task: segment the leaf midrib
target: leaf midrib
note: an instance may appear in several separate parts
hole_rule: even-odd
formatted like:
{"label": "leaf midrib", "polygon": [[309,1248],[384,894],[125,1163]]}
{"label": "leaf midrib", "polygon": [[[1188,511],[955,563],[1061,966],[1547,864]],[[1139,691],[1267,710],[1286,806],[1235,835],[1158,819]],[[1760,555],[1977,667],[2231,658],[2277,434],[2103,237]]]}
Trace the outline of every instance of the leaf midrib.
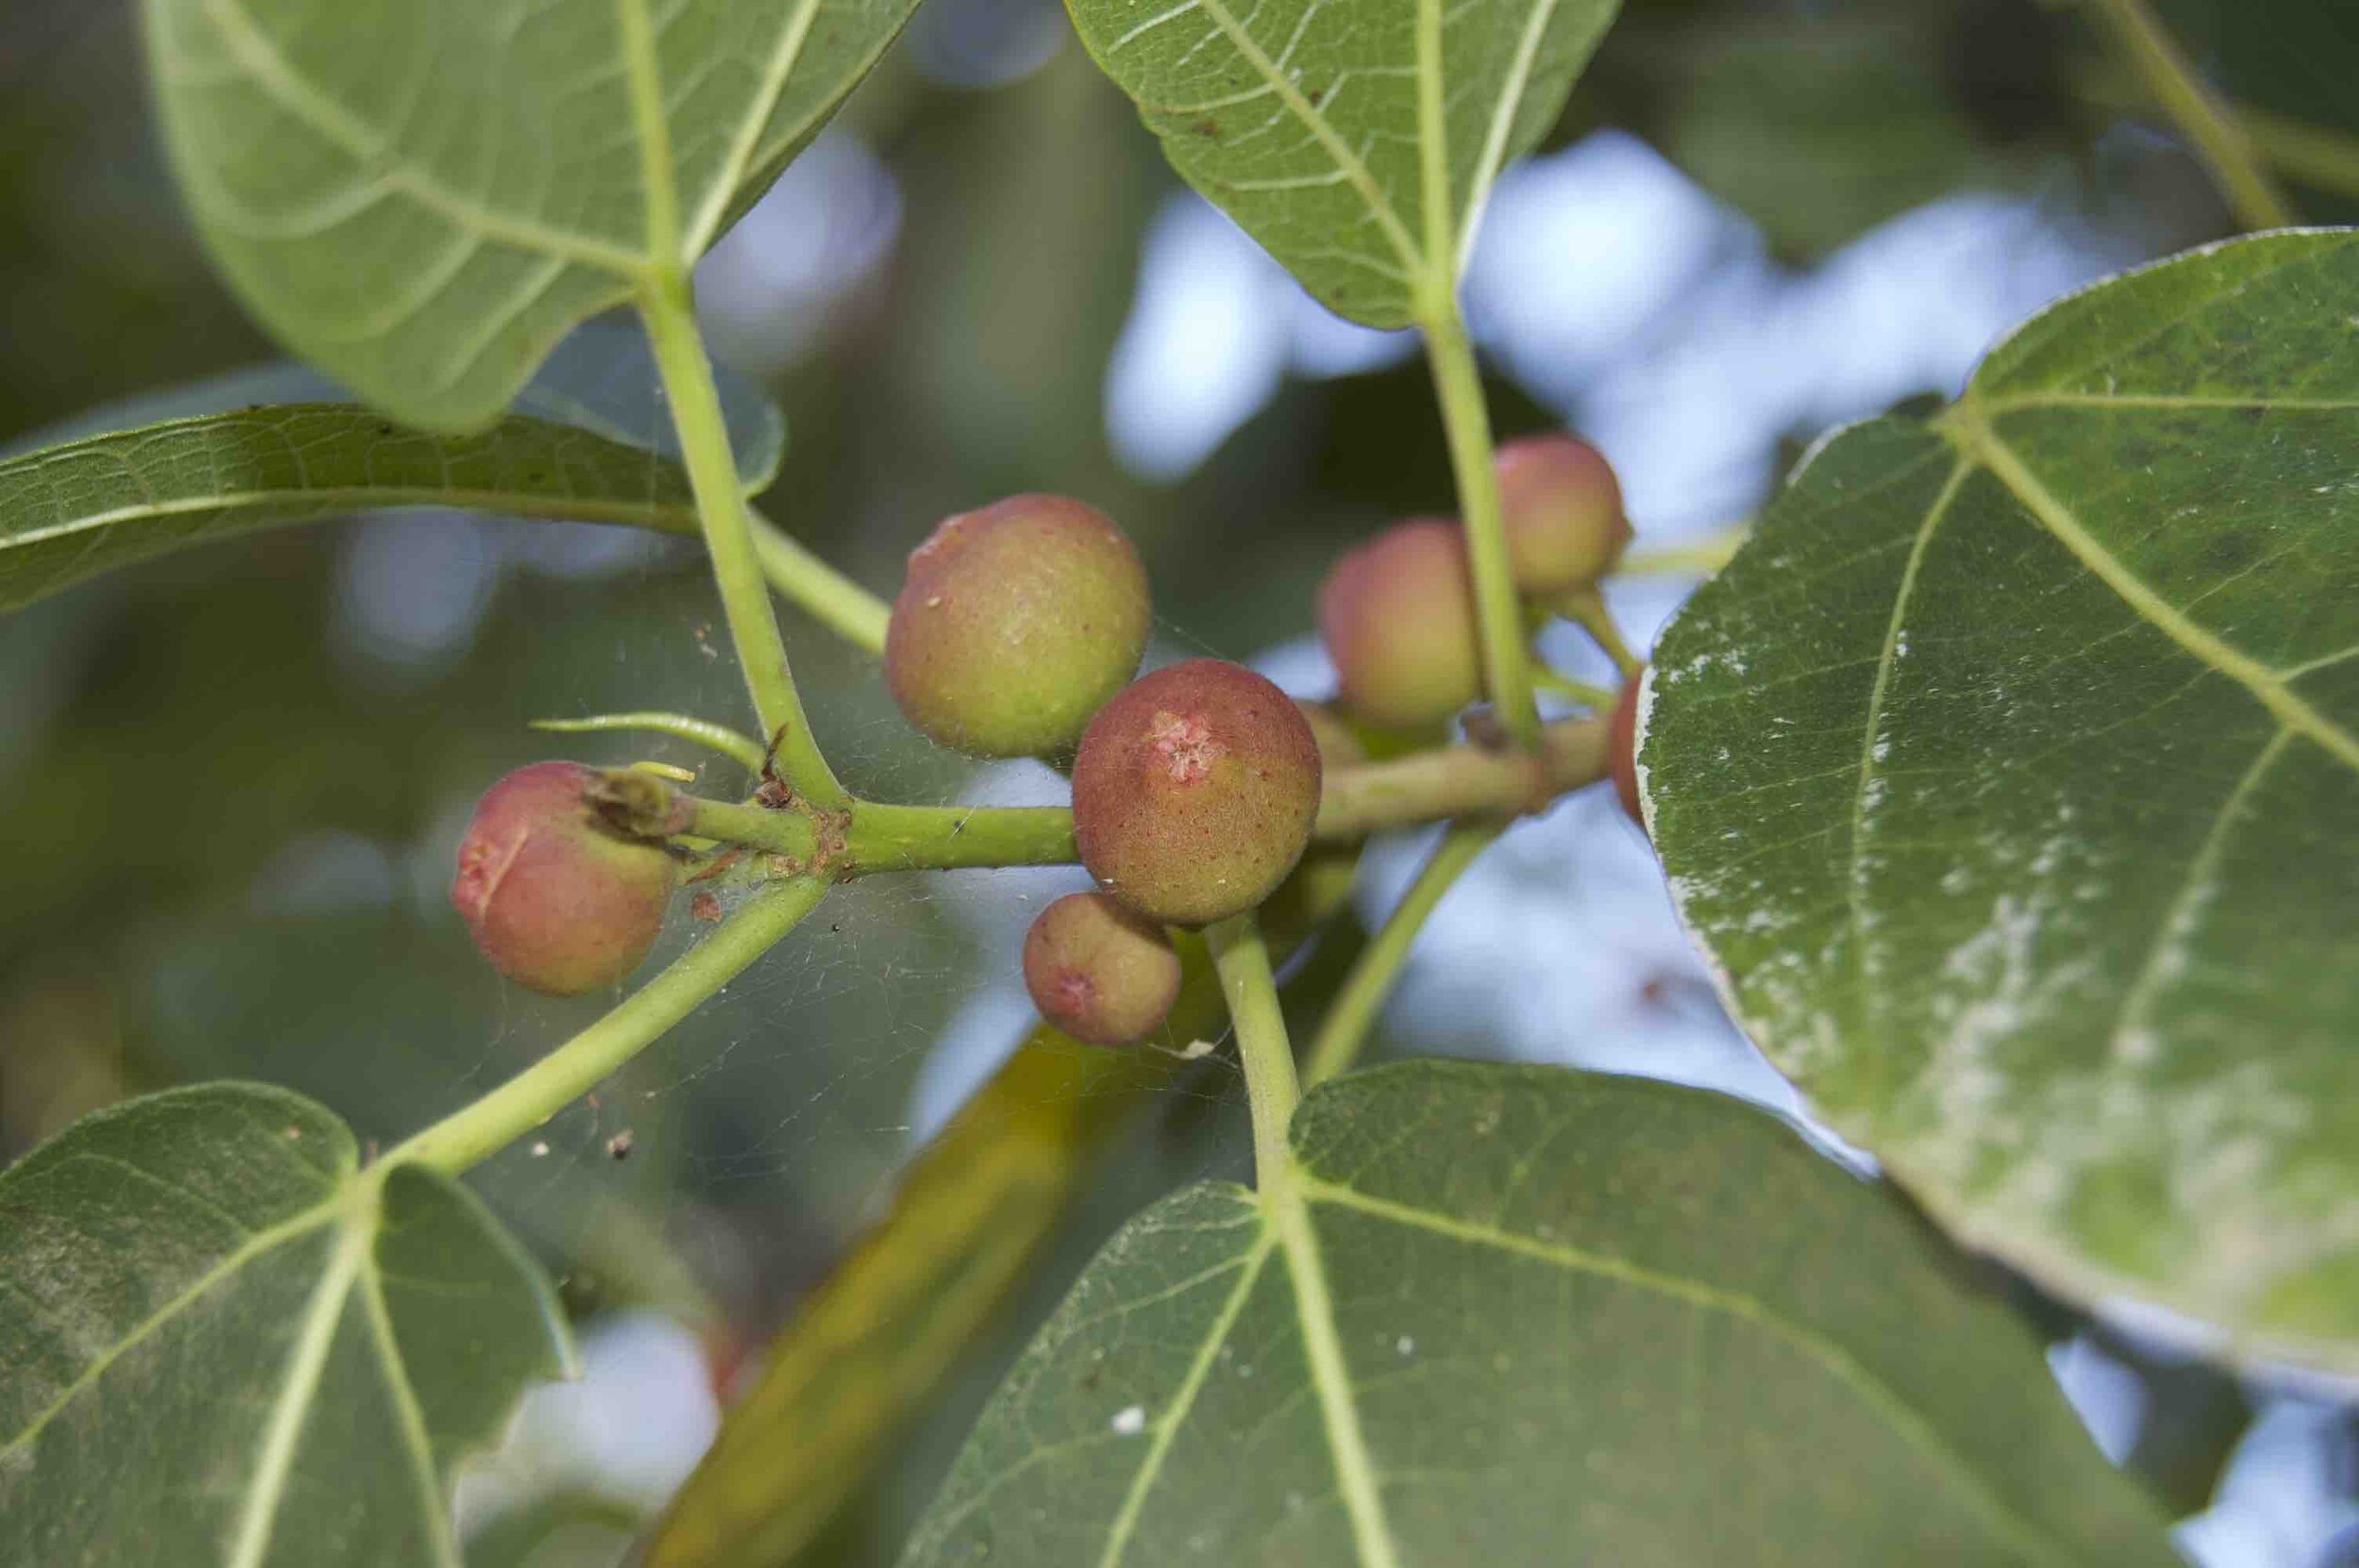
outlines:
{"label": "leaf midrib", "polygon": [[761,147],[761,135],[791,82],[820,9],[819,0],[800,0],[773,44],[761,85],[730,136],[729,146],[691,219],[683,213],[669,151],[669,117],[662,103],[653,22],[644,0],[616,0],[627,73],[630,76],[647,236],[639,250],[598,236],[500,210],[452,188],[414,161],[391,156],[392,138],[356,117],[291,63],[238,0],[205,0],[205,10],[248,75],[272,100],[395,189],[482,239],[605,272],[638,285],[663,268],[690,266],[715,236]]}
{"label": "leaf midrib", "polygon": [[230,512],[262,511],[277,508],[315,508],[322,510],[424,506],[625,525],[661,525],[676,530],[693,530],[694,514],[692,504],[631,503],[544,493],[482,490],[443,490],[419,486],[386,487],[341,486],[314,490],[275,489],[229,492],[121,507],[78,516],[40,528],[0,534],[0,553],[69,539],[84,532],[139,520],[192,515],[209,511]]}
{"label": "leaf midrib", "polygon": [[1988,1486],[1895,1389],[1818,1331],[1782,1316],[1757,1298],[1601,1254],[1528,1237],[1412,1204],[1377,1197],[1301,1169],[1304,1197],[1473,1245],[1521,1255],[1558,1267],[1670,1297],[1698,1308],[1758,1324],[1804,1353],[1859,1396],[1890,1427],[1932,1461],[1991,1524],[2042,1560],[2065,1563],[2076,1560],[2056,1540]]}
{"label": "leaf midrib", "polygon": [[268,1554],[280,1506],[304,1426],[318,1391],[346,1302],[373,1236],[374,1205],[367,1214],[346,1215],[334,1250],[308,1303],[296,1341],[289,1352],[285,1381],[274,1402],[226,1568],[259,1568]]}
{"label": "leaf midrib", "polygon": [[1359,154],[1344,142],[1339,132],[1275,63],[1221,0],[1199,0],[1200,7],[1251,68],[1268,83],[1280,101],[1313,136],[1362,197],[1397,255],[1414,275],[1421,275],[1427,262],[1398,213]]}
{"label": "leaf midrib", "polygon": [[1422,1207],[1375,1196],[1317,1175],[1297,1153],[1272,1193],[1237,1192],[1259,1219],[1260,1232],[1231,1265],[1242,1272],[1207,1327],[1127,1490],[1100,1556],[1100,1568],[1117,1568],[1172,1444],[1273,1251],[1285,1257],[1310,1374],[1360,1560],[1375,1568],[1391,1568],[1397,1560],[1378,1482],[1378,1472],[1360,1429],[1356,1398],[1326,1281],[1312,1210],[1321,1203],[1466,1244],[1506,1252],[1679,1301],[1693,1308],[1758,1325],[1800,1352],[1853,1393],[1888,1427],[1925,1458],[1980,1516],[2038,1561],[2075,1562],[2072,1552],[1984,1480],[1900,1393],[1825,1334],[1777,1312],[1756,1297],[1561,1243],[1546,1242]]}
{"label": "leaf midrib", "polygon": [[237,0],[206,0],[205,9],[249,75],[272,100],[360,162],[374,167],[387,181],[463,229],[510,246],[571,260],[627,278],[636,278],[648,269],[650,257],[607,240],[501,212],[454,190],[411,162],[388,157],[389,141],[382,132],[351,117],[330,97],[293,68]]}
{"label": "leaf midrib", "polygon": [[22,1429],[0,1444],[0,1459],[29,1445],[46,1426],[120,1359],[223,1282],[263,1256],[331,1222],[341,1209],[343,1183],[315,1206],[254,1233],[90,1361],[45,1408],[36,1413]]}

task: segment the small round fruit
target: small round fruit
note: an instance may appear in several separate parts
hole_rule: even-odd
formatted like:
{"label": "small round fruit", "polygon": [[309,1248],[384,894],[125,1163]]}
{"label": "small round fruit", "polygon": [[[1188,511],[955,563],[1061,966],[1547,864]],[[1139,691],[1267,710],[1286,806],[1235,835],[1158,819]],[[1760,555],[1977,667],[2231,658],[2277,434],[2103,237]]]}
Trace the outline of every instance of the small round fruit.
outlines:
{"label": "small round fruit", "polygon": [[1085,1043],[1111,1046],[1135,1043],[1153,1032],[1167,1017],[1180,986],[1181,962],[1163,929],[1100,892],[1078,892],[1062,897],[1043,909],[1027,933],[1023,953],[1023,972],[1028,989],[1041,1015],[1062,1031]]}
{"label": "small round fruit", "polygon": [[621,836],[603,826],[587,793],[603,776],[600,771],[573,761],[545,761],[516,769],[496,781],[480,799],[460,845],[450,897],[482,952],[504,975],[536,991],[562,996],[591,992],[621,979],[639,964],[657,936],[678,876],[678,863],[660,842]]}
{"label": "small round fruit", "polygon": [[1636,719],[1643,672],[1626,678],[1609,721],[1609,755],[1611,775],[1616,794],[1626,814],[1643,829],[1645,824],[1636,774],[1634,745]]}
{"label": "small round fruit", "polygon": [[1360,717],[1379,726],[1408,727],[1439,722],[1476,699],[1482,685],[1472,583],[1462,532],[1456,524],[1441,519],[1416,519],[1394,525],[1335,562],[1318,597],[1318,621],[1322,639],[1338,674],[1343,704]]}
{"label": "small round fruit", "polygon": [[1596,447],[1571,435],[1560,432],[1517,439],[1499,447],[1495,463],[1504,532],[1516,588],[1528,597],[1548,597],[1592,585],[1617,562],[1631,537],[1617,480],[1609,462]]}
{"label": "small round fruit", "polygon": [[938,743],[973,758],[1057,754],[1071,745],[1095,711],[1132,676],[1147,643],[1151,616],[1146,576],[1132,545],[1106,516],[1081,502],[1051,494],[1021,494],[945,519],[912,554],[888,624],[884,671],[895,701],[909,722]]}
{"label": "small round fruit", "polygon": [[1094,718],[1080,742],[1072,775],[1076,838],[1083,862],[1104,891],[1147,920],[1183,926],[1203,925],[1257,907],[1283,880],[1309,843],[1321,787],[1321,760],[1312,730],[1295,703],[1265,678],[1234,663],[1199,658],[1152,672],[1115,695]]}

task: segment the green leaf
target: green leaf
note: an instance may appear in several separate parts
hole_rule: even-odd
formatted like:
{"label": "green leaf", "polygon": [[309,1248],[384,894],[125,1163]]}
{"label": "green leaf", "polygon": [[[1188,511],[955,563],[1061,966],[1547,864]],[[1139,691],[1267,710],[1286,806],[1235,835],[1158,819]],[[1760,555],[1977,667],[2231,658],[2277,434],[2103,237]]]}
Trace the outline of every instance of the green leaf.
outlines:
{"label": "green leaf", "polygon": [[1218,1183],[1188,1188],[1146,1211],[1112,1241],[995,1396],[910,1548],[909,1562],[1104,1563],[1180,1560],[1391,1564],[1562,1561],[1808,1563],[2170,1561],[2157,1525],[2130,1483],[2103,1464],[2047,1376],[2033,1340],[2004,1309],[1964,1287],[1940,1244],[1882,1193],[1818,1156],[1789,1127],[1739,1101],[1657,1082],[1487,1064],[1414,1062],[1337,1079],[1306,1098],[1291,1128],[1293,1202]]}
{"label": "green leaf", "polygon": [[[992,1076],[897,1176],[888,1208],[761,1350],[760,1379],[733,1402],[712,1444],[643,1546],[648,1568],[753,1568],[805,1560],[919,1414],[941,1407],[951,1371],[974,1358],[990,1327],[1037,1278],[1048,1241],[1070,1226],[1070,1209],[1142,1098],[1169,1083],[1174,1058],[1158,1051],[1105,1052],[1038,1023]],[[1315,850],[1263,912],[1272,943],[1282,954],[1305,942],[1348,896],[1362,854],[1353,846]],[[1185,976],[1164,1031],[1175,1042],[1217,1034],[1227,1008],[1200,942],[1181,942]]]}
{"label": "green leaf", "polygon": [[[1675,47],[1661,52],[1666,114],[1661,149],[1716,195],[1746,213],[1783,255],[1820,256],[1909,209],[1961,190],[2010,190],[2058,177],[2064,147],[2041,125],[2014,142],[2000,142],[1964,101],[1965,73],[1958,58],[1965,24],[1953,8],[1919,0],[1843,0],[1801,12],[1681,18]],[[2044,38],[2011,39],[2036,58]],[[2011,30],[2026,25],[2009,12]]]}
{"label": "green leaf", "polygon": [[[575,522],[627,524],[694,535],[696,516],[644,334],[617,324],[593,322],[567,337],[517,396],[514,413],[477,435],[435,436],[395,426],[324,377],[298,365],[260,365],[99,411],[51,433],[48,442],[0,460],[0,612],[17,608],[77,581],[179,549],[277,525],[331,519],[362,509],[428,505]],[[784,419],[759,388],[723,371],[716,376],[742,477],[749,492],[768,486],[784,453]]]}
{"label": "green leaf", "polygon": [[665,459],[564,425],[511,414],[478,435],[437,436],[411,432],[356,404],[295,404],[206,416],[86,439],[0,461],[0,610],[13,609],[89,577],[181,548],[283,525],[318,521],[366,509],[431,505],[695,533],[697,520],[684,474]]}
{"label": "green leaf", "polygon": [[1243,7],[1232,0],[1067,0],[1078,31],[1098,63],[1134,100],[1178,172],[1239,223],[1332,310],[1371,326],[1401,326],[1431,311],[1453,289],[1485,197],[1503,165],[1539,142],[1616,10],[1616,0],[1281,0]]}
{"label": "green leaf", "polygon": [[446,429],[479,425],[499,412],[567,328],[661,274],[681,272],[816,132],[902,25],[915,0],[360,0],[324,12],[307,0],[144,0],[149,50],[167,148],[200,233],[249,309],[290,346],[405,421]]}
{"label": "green leaf", "polygon": [[1660,642],[1640,757],[1653,830],[1682,917],[1716,962],[1737,1019],[1842,1134],[1866,1146],[1958,1233],[2075,1295],[2130,1293],[2226,1326],[2242,1348],[2359,1364],[2359,237],[2341,231],[2272,234],[2195,253],[2093,288],[2038,316],[1991,354],[1958,404],[1927,422],[1884,418],[1847,431],[1815,453],[1729,570],[1698,592]]}
{"label": "green leaf", "polygon": [[263,1085],[221,1082],[140,1098],[76,1122],[0,1176],[0,1558],[12,1562],[457,1564],[446,1502],[454,1462],[493,1442],[527,1381],[571,1373],[571,1346],[545,1276],[460,1185],[420,1165],[360,1169],[350,1130],[312,1100]]}

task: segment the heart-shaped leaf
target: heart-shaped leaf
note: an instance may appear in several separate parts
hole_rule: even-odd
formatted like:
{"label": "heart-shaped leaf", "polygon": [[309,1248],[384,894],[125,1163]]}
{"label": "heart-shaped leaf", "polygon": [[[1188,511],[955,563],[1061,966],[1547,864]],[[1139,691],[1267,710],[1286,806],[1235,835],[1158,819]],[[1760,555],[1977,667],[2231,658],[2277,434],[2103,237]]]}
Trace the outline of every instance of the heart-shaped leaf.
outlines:
{"label": "heart-shaped leaf", "polygon": [[2080,1295],[2128,1291],[2226,1326],[2250,1346],[2359,1365],[2359,238],[2347,231],[2270,235],[2201,251],[2099,286],[2049,309],[1991,354],[1958,404],[1928,422],[1885,418],[1845,432],[1815,455],[1728,571],[1698,592],[1661,641],[1639,755],[1653,830],[1685,921],[1717,963],[1738,1020],[1842,1133],[1867,1147],[1964,1237]]}
{"label": "heart-shaped leaf", "polygon": [[1380,328],[1406,325],[1448,300],[1487,193],[1501,168],[1544,135],[1615,11],[1617,0],[1280,0],[1242,7],[1230,0],[1067,0],[1078,31],[1100,65],[1133,99],[1177,171],[1232,217],[1334,311]]}
{"label": "heart-shaped leaf", "polygon": [[377,0],[322,10],[308,0],[144,0],[149,49],[167,147],[194,218],[219,265],[257,317],[293,348],[376,404],[413,423],[449,429],[479,425],[499,412],[567,328],[661,274],[682,272],[821,125],[898,31],[916,0]]}
{"label": "heart-shaped leaf", "polygon": [[314,1101],[260,1085],[224,1082],[131,1101],[74,1123],[0,1177],[0,1560],[11,1562],[183,1564],[457,1564],[446,1504],[453,1464],[494,1439],[526,1383],[571,1372],[571,1346],[546,1276],[460,1184],[417,1164],[361,1170],[350,1130]]}
{"label": "heart-shaped leaf", "polygon": [[1115,1564],[1186,1560],[1404,1565],[1563,1561],[1877,1564],[1917,1561],[2167,1563],[2172,1558],[2143,1499],[2091,1446],[2047,1376],[2034,1343],[2006,1309],[1962,1284],[1949,1253],[1882,1191],[1824,1159],[1772,1116],[1728,1098],[1662,1083],[1481,1064],[1414,1062],[1342,1078],[1309,1095],[1291,1127],[1295,1211],[1226,1183],[1193,1186],[1146,1210],[1108,1244],[994,1397],[910,1549],[911,1563]]}

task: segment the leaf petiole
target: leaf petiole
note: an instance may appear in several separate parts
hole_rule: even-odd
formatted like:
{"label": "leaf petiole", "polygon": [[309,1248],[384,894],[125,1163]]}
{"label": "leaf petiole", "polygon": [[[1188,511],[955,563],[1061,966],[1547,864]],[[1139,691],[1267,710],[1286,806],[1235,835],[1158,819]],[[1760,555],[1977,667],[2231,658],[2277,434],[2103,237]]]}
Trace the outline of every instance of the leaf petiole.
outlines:
{"label": "leaf petiole", "polygon": [[1531,751],[1540,744],[1540,727],[1526,649],[1522,607],[1516,593],[1503,527],[1493,459],[1493,440],[1477,364],[1454,298],[1444,292],[1423,317],[1426,346],[1452,461],[1468,551],[1486,692],[1508,736],[1518,746]]}
{"label": "leaf petiole", "polygon": [[736,653],[765,734],[776,747],[781,772],[799,795],[824,806],[842,805],[847,798],[812,736],[795,683],[754,541],[749,509],[741,488],[706,350],[696,325],[687,277],[669,271],[649,280],[638,302],[665,390]]}
{"label": "leaf petiole", "polygon": [[602,1018],[484,1096],[397,1145],[384,1157],[384,1164],[415,1161],[456,1176],[547,1120],[610,1076],[714,993],[795,927],[817,905],[829,884],[816,877],[781,880],[762,890],[717,928]]}
{"label": "leaf petiole", "polygon": [[1258,1185],[1269,1198],[1288,1181],[1292,1169],[1286,1133],[1288,1124],[1300,1098],[1300,1084],[1269,958],[1255,913],[1249,910],[1207,926],[1204,935],[1234,1027],[1246,1078],[1252,1123]]}

